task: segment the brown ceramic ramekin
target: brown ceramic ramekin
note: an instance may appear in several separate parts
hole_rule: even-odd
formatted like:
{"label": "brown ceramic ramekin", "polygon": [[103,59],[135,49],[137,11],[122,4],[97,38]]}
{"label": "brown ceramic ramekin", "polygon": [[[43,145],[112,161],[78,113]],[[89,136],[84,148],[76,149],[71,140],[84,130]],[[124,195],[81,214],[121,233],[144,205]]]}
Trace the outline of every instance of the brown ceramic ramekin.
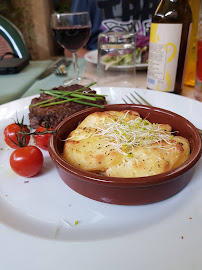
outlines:
{"label": "brown ceramic ramekin", "polygon": [[[104,109],[96,108],[92,108],[81,111],[65,119],[56,127],[57,135],[51,137],[49,143],[49,152],[51,157],[55,164],[59,174],[63,181],[71,188],[77,192],[89,198],[99,201],[107,203],[125,205],[139,205],[152,203],[166,199],[174,195],[183,189],[188,184],[192,177],[194,165],[197,163],[201,155],[201,138],[197,130],[193,124],[186,119],[172,112],[159,108],[140,105],[134,105],[117,104],[113,105],[106,105]],[[150,122],[157,123],[166,123],[171,125],[174,131],[178,131],[177,135],[185,137],[189,140],[191,147],[191,154],[187,161],[178,167],[165,173],[147,177],[129,178],[108,177],[80,170],[67,163],[60,155],[63,151],[64,141],[70,132],[76,128],[78,124],[88,115],[96,111],[102,111],[105,110],[134,110],[138,112],[142,118],[147,118]]]}

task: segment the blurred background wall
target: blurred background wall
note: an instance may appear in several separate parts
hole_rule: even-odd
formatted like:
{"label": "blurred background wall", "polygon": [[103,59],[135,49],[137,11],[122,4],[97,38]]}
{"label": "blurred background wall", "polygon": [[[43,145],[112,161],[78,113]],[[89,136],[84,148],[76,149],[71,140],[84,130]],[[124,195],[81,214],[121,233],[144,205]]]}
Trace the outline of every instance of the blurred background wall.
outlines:
{"label": "blurred background wall", "polygon": [[30,53],[32,60],[41,60],[53,58],[56,56],[63,54],[63,50],[55,41],[51,30],[50,21],[51,14],[55,12],[69,12],[71,5],[71,0],[0,0],[0,14],[10,20],[14,24],[15,24],[22,33]]}

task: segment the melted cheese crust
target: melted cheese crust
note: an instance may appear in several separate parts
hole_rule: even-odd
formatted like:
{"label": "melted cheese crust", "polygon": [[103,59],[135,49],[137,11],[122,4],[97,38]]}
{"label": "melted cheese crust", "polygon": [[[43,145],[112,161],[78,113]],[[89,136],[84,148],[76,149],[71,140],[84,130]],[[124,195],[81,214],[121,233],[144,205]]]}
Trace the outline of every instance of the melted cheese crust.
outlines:
{"label": "melted cheese crust", "polygon": [[[110,121],[110,120],[126,116],[126,122],[127,121],[140,117],[138,113],[130,110],[126,115],[126,111],[108,111],[106,112],[97,112],[90,115],[83,120],[74,131],[69,134],[68,138],[65,142],[63,154],[63,158],[72,165],[82,170],[98,173],[101,173],[107,176],[120,177],[126,178],[131,177],[140,177],[154,175],[162,173],[177,167],[186,161],[190,154],[190,148],[188,140],[180,136],[174,136],[170,142],[168,143],[164,141],[152,144],[150,148],[138,147],[134,148],[131,156],[124,155],[116,150],[112,145],[106,143],[103,137],[98,134],[94,136],[95,132],[97,131],[97,127],[102,127],[105,121]],[[162,124],[161,127],[168,132],[172,131],[170,125]]]}

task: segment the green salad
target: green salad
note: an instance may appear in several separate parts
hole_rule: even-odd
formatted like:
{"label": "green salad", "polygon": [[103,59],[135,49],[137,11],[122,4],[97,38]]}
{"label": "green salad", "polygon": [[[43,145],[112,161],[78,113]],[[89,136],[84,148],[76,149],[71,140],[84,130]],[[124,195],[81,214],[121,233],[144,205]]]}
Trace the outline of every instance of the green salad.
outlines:
{"label": "green salad", "polygon": [[110,53],[104,56],[103,55],[102,61],[106,64],[105,69],[106,70],[111,66],[129,66],[133,65],[133,57],[132,53],[121,54],[118,52],[116,53]]}

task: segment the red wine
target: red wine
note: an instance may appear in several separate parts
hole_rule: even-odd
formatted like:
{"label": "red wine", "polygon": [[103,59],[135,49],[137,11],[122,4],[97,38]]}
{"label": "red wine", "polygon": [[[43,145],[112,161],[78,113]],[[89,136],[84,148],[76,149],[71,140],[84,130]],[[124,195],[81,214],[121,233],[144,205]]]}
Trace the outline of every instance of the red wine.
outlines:
{"label": "red wine", "polygon": [[53,28],[53,33],[54,31],[55,38],[60,45],[64,48],[65,48],[72,52],[75,52],[86,44],[89,38],[90,34],[90,30],[91,30],[90,26],[65,26],[66,27],[61,27]]}

